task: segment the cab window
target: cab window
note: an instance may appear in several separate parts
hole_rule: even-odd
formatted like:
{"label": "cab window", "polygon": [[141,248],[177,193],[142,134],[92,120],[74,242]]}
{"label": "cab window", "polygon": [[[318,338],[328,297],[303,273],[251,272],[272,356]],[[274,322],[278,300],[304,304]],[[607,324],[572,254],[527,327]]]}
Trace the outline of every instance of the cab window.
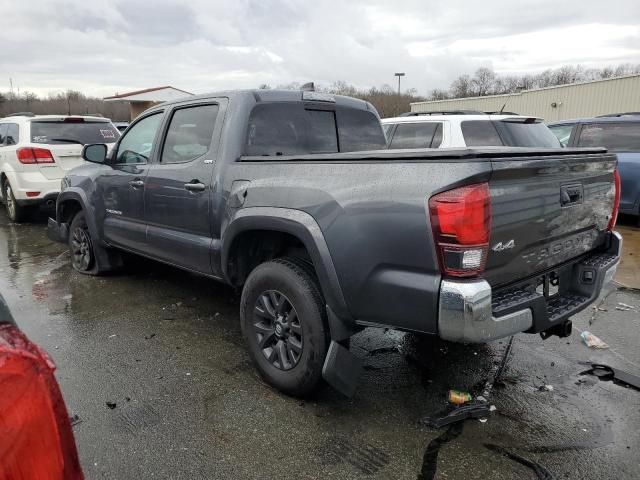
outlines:
{"label": "cab window", "polygon": [[166,135],[161,158],[162,163],[181,163],[191,161],[205,154],[210,147],[218,109],[218,105],[201,105],[179,109],[174,112]]}
{"label": "cab window", "polygon": [[142,119],[129,128],[119,143],[116,157],[115,164],[136,164],[147,163],[153,149],[156,136],[162,117],[161,111]]}

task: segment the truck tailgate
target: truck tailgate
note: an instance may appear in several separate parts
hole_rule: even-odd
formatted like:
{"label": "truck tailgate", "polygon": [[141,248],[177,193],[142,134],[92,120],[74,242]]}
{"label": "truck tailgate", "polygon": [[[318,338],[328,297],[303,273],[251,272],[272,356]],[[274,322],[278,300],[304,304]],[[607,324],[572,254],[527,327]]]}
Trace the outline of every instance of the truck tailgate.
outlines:
{"label": "truck tailgate", "polygon": [[612,212],[615,197],[614,174],[616,159],[614,154],[569,152],[560,155],[496,159],[492,161],[493,172],[489,183],[491,195],[492,225],[487,262],[484,277],[493,286],[501,286],[534,275],[578,256],[602,244]]}

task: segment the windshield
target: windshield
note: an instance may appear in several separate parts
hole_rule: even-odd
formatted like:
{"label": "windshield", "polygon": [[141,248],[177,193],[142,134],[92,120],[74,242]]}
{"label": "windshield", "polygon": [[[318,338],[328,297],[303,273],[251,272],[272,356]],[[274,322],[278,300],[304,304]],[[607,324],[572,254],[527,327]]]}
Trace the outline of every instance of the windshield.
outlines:
{"label": "windshield", "polygon": [[583,126],[581,131],[578,145],[586,147],[606,147],[608,150],[616,152],[635,151],[640,151],[640,123],[630,122],[628,123],[615,123],[587,124]]}
{"label": "windshield", "polygon": [[115,143],[120,135],[117,129],[109,122],[73,121],[75,122],[63,121],[33,121],[31,124],[31,142],[45,144],[70,144]]}

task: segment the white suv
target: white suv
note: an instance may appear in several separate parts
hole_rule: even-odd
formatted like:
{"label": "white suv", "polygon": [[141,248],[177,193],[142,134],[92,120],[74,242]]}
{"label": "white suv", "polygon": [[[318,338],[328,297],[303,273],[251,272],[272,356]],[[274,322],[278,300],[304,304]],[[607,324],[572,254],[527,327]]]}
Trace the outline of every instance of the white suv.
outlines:
{"label": "white suv", "polygon": [[44,203],[53,206],[60,189],[60,182],[67,171],[84,163],[81,157],[81,152],[84,144],[93,143],[104,143],[113,145],[120,135],[116,127],[106,118],[85,116],[36,115],[25,113],[13,115],[0,119],[0,191],[10,219],[15,222],[23,221],[31,208]]}
{"label": "white suv", "polygon": [[560,148],[561,144],[540,118],[523,116],[509,113],[487,113],[472,111],[451,111],[449,112],[412,112],[396,117],[381,120],[390,149],[439,148],[502,146],[543,148]]}

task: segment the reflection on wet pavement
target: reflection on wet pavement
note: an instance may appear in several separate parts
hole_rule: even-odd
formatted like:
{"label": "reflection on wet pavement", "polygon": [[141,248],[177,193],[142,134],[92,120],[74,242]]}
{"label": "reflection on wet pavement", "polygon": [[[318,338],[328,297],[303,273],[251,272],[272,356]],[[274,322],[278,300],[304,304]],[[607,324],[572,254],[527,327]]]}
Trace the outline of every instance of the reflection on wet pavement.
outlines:
{"label": "reflection on wet pavement", "polygon": [[[418,420],[446,409],[448,389],[460,389],[476,395],[483,393],[502,361],[508,339],[485,345],[456,345],[411,334],[369,329],[354,337],[351,349],[364,360],[365,370],[355,397],[349,400],[326,388],[304,401],[283,396],[263,384],[251,364],[240,335],[237,292],[211,281],[145,260],[133,261],[125,274],[98,278],[79,275],[70,270],[66,248],[46,240],[44,219],[28,225],[12,225],[0,211],[0,288],[23,330],[51,353],[58,366],[57,374],[71,414],[83,419],[74,429],[86,478],[299,478],[382,479],[449,478],[537,478],[533,469],[515,458],[523,458],[551,472],[555,478],[640,478],[637,451],[640,444],[640,392],[609,382],[580,382],[585,362],[605,363],[630,372],[640,373],[639,334],[640,294],[628,289],[611,290],[597,310],[589,309],[574,318],[575,329],[592,331],[612,348],[595,352],[582,344],[577,333],[567,339],[517,335],[500,380],[492,390],[488,400],[498,408],[485,423],[468,420],[456,435],[425,427]],[[553,385],[553,391],[540,391],[540,385]],[[620,302],[633,308],[616,310]]]}

